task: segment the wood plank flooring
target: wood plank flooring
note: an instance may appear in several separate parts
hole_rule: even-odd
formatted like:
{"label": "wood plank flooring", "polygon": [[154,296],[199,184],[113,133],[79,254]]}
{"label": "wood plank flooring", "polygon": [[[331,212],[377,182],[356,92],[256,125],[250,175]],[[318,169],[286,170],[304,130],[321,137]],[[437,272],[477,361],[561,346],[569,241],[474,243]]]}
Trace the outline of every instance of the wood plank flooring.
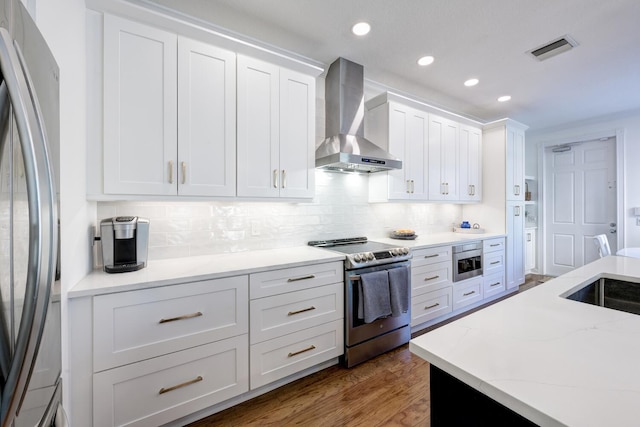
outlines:
{"label": "wood plank flooring", "polygon": [[334,366],[304,378],[194,423],[189,427],[236,426],[372,426],[429,426],[429,363],[410,353],[407,344],[351,369]]}
{"label": "wood plank flooring", "polygon": [[[348,427],[403,426],[430,426],[429,363],[409,352],[408,344],[350,369],[334,366],[309,376],[191,424],[190,427],[237,426],[344,426]],[[540,277],[530,277],[520,288],[521,292],[538,284]],[[418,335],[434,328],[423,330]]]}

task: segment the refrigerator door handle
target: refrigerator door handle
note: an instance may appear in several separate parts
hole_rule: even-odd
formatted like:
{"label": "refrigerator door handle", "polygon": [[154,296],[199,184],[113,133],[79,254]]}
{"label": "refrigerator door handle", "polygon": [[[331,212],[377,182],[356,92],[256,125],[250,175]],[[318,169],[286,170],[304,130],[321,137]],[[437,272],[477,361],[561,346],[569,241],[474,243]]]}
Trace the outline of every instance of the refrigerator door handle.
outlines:
{"label": "refrigerator door handle", "polygon": [[44,124],[32,83],[19,47],[13,43],[11,36],[6,29],[0,27],[0,70],[6,84],[13,109],[22,151],[25,168],[29,219],[29,251],[24,303],[13,356],[0,401],[0,422],[2,426],[11,425],[12,421],[19,412],[25,395],[42,335],[53,281],[57,247],[54,243],[57,239],[57,216],[55,203],[55,191],[46,143]]}

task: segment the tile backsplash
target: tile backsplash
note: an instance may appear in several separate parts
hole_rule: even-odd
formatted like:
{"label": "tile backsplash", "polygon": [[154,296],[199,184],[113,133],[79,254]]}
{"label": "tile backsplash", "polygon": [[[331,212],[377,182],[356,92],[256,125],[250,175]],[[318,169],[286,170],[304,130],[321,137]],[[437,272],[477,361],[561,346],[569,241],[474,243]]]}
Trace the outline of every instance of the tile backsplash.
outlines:
{"label": "tile backsplash", "polygon": [[153,260],[230,252],[277,248],[304,245],[310,240],[345,237],[366,236],[372,238],[386,236],[390,230],[397,228],[413,228],[419,234],[450,231],[453,222],[459,222],[462,216],[461,205],[425,203],[368,203],[368,176],[316,171],[316,196],[312,201],[299,203],[285,202],[212,201],[174,202],[98,202],[96,225],[104,218],[125,215],[134,215],[148,218],[150,222],[149,258]]}

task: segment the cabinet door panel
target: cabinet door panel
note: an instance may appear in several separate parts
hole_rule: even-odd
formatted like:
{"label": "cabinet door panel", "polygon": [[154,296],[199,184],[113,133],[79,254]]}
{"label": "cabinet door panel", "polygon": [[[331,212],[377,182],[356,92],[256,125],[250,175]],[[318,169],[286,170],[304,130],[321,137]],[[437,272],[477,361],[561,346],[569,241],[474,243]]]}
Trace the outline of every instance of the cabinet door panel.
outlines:
{"label": "cabinet door panel", "polygon": [[104,24],[104,192],[108,194],[140,194],[159,195],[176,194],[176,151],[177,129],[176,123],[177,90],[176,35],[113,16],[105,15]]}
{"label": "cabinet door panel", "polygon": [[524,203],[514,202],[507,202],[507,228],[506,249],[505,253],[506,261],[506,284],[508,290],[514,288],[525,282],[524,281]]}
{"label": "cabinet door panel", "polygon": [[237,186],[237,196],[256,197],[278,197],[280,184],[279,151],[279,70],[277,66],[240,55],[237,56],[237,105],[238,109],[237,126],[238,181]]}
{"label": "cabinet door panel", "polygon": [[407,163],[408,155],[406,141],[408,114],[405,107],[390,103],[389,106],[389,151],[403,161],[403,168],[399,170],[393,170],[388,172],[389,176],[389,199],[398,200],[410,199],[410,186],[408,182],[410,178],[409,164]]}
{"label": "cabinet door panel", "polygon": [[179,132],[178,139],[179,181],[178,192],[182,195],[209,196],[235,196],[236,156],[236,99],[235,95],[236,79],[235,54],[200,42],[180,37],[178,55],[178,103],[178,116]]}
{"label": "cabinet door panel", "polygon": [[280,197],[305,198],[313,197],[315,189],[314,183],[315,173],[315,147],[314,143],[315,133],[315,78],[285,69],[280,69],[280,145],[279,149],[280,179]]}
{"label": "cabinet door panel", "polygon": [[459,175],[460,179],[459,186],[459,194],[460,200],[467,201],[480,201],[482,197],[481,167],[482,163],[481,152],[482,152],[481,143],[481,133],[480,129],[473,128],[466,126],[461,126],[459,142],[460,153]]}
{"label": "cabinet door panel", "polygon": [[434,115],[430,115],[429,124],[428,158],[429,170],[429,200],[458,200],[458,124],[454,122]]}

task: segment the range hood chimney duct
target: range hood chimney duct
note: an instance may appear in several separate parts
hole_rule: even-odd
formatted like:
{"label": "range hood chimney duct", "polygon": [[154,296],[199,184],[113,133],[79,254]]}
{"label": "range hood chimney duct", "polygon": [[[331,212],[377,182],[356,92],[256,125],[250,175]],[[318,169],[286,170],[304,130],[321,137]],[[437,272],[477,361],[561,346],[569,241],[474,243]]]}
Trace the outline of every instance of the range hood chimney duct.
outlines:
{"label": "range hood chimney duct", "polygon": [[364,136],[364,71],[362,66],[342,58],[338,58],[329,68],[325,82],[326,138],[316,150],[316,168],[340,172],[350,172],[369,173],[402,168],[402,162],[392,155],[368,140]]}

